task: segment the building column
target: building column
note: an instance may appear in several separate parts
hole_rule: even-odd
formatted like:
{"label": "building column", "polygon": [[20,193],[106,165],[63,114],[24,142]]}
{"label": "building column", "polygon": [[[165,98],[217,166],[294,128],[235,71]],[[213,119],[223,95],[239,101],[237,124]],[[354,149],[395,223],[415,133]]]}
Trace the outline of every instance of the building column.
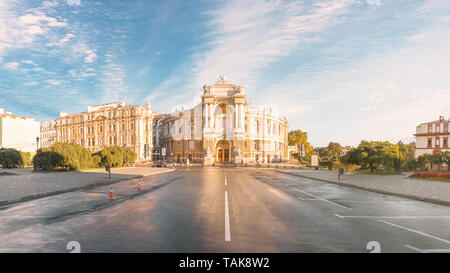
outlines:
{"label": "building column", "polygon": [[205,109],[204,116],[206,120],[205,125],[206,128],[209,128],[209,104],[205,104],[205,108],[204,106]]}
{"label": "building column", "polygon": [[214,128],[215,122],[214,118],[214,114],[213,109],[214,111],[214,105],[212,104],[211,103],[210,114],[211,121],[210,126],[212,128]]}

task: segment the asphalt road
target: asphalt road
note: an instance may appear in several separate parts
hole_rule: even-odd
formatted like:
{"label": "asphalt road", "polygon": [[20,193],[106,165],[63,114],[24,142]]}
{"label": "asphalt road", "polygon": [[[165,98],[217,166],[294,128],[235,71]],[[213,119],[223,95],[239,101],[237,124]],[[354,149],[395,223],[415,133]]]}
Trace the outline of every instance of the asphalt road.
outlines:
{"label": "asphalt road", "polygon": [[210,167],[206,168],[181,169],[174,172],[147,177],[143,179],[144,192],[137,192],[137,180],[126,181],[113,185],[116,200],[108,201],[109,187],[103,186],[0,207],[0,252],[70,252],[66,245],[72,241],[78,242],[82,252],[367,252],[379,250],[383,252],[450,252],[450,207],[437,205],[374,193],[283,174],[269,170]]}

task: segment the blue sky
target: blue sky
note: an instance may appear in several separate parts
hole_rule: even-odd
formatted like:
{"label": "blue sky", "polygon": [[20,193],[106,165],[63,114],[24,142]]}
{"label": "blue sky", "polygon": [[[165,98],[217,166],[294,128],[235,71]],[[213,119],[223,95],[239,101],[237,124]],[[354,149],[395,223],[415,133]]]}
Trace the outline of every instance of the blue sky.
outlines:
{"label": "blue sky", "polygon": [[247,94],[257,105],[278,105],[290,123],[290,129],[300,129],[308,132],[311,144],[322,146],[334,140],[344,145],[357,145],[361,139],[372,140],[411,141],[417,124],[437,119],[439,115],[450,116],[450,0],[408,0],[270,1],[155,1],[143,0],[111,1],[75,0],[0,0],[0,105],[18,115],[29,116],[41,121],[57,118],[60,111],[83,112],[87,106],[114,101],[124,101],[129,104],[143,104],[146,99],[151,100],[155,112],[170,112],[180,105],[191,106],[199,101],[203,84],[214,84],[219,74],[225,74],[233,83],[245,85]]}

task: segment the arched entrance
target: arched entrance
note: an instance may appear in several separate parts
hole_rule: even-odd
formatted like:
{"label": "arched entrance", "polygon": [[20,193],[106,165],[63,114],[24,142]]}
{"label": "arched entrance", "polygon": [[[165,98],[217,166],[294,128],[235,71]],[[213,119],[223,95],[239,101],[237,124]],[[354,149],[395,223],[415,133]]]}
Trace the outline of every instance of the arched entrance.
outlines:
{"label": "arched entrance", "polygon": [[217,162],[230,162],[230,145],[229,141],[223,140],[219,140],[216,145],[217,157]]}

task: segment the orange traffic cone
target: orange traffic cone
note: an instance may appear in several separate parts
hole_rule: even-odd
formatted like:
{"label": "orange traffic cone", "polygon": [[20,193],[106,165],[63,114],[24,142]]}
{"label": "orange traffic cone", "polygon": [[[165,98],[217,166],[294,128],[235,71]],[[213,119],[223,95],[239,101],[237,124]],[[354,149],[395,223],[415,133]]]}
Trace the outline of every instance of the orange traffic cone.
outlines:
{"label": "orange traffic cone", "polygon": [[110,192],[108,200],[114,200],[115,199],[112,187],[110,187]]}
{"label": "orange traffic cone", "polygon": [[141,179],[139,179],[138,186],[137,190],[140,191],[144,190],[143,189],[142,186]]}

